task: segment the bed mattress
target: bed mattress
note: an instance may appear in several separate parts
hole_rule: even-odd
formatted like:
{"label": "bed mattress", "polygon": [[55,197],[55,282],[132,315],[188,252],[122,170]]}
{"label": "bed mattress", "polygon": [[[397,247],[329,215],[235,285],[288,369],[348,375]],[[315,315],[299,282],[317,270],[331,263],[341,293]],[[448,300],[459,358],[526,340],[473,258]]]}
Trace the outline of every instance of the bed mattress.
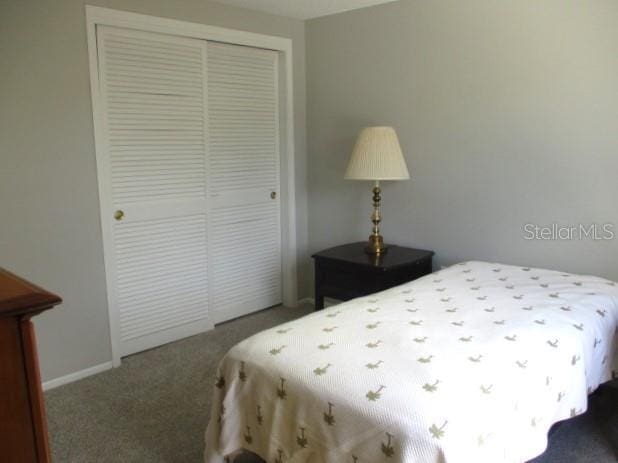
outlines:
{"label": "bed mattress", "polygon": [[219,463],[239,449],[247,449],[271,463],[410,462],[483,463],[524,462],[542,453],[547,445],[547,432],[553,423],[585,412],[588,395],[618,371],[618,285],[602,278],[482,262],[464,262],[387,291],[349,301],[255,335],[232,348],[222,360],[215,381],[211,418],[206,434],[205,462]]}

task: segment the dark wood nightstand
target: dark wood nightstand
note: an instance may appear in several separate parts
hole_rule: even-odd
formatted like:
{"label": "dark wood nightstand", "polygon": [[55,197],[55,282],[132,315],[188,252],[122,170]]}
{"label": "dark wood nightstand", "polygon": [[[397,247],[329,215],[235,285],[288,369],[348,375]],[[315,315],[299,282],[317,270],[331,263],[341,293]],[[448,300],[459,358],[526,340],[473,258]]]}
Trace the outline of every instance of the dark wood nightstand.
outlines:
{"label": "dark wood nightstand", "polygon": [[428,274],[432,272],[432,258],[435,252],[398,246],[390,245],[386,253],[378,257],[365,253],[364,248],[367,242],[358,242],[339,246],[324,250],[313,255],[315,267],[315,309],[320,310],[324,308],[324,297],[331,297],[343,301],[370,294],[407,282]]}

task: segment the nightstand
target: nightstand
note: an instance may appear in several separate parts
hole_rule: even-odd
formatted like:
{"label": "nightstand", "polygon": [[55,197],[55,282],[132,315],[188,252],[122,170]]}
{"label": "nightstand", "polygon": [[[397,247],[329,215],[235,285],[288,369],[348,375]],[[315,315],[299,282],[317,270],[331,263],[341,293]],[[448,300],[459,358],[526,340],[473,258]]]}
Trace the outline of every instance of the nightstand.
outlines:
{"label": "nightstand", "polygon": [[366,242],[359,242],[339,246],[324,250],[313,255],[315,270],[315,309],[320,310],[324,308],[324,297],[331,297],[343,301],[370,294],[396,286],[428,274],[432,272],[432,258],[435,252],[392,245],[389,246],[387,252],[379,257],[365,253]]}

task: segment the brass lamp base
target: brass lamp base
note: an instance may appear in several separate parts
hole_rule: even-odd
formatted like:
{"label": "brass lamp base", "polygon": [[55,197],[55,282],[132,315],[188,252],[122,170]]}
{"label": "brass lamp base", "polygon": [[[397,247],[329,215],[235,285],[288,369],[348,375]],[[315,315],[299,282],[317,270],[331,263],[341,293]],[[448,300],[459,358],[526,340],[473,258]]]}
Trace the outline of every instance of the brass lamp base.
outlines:
{"label": "brass lamp base", "polygon": [[371,235],[365,248],[365,253],[372,255],[381,255],[387,252],[388,248],[389,247],[384,244],[382,235]]}
{"label": "brass lamp base", "polygon": [[364,250],[367,254],[379,256],[383,254],[387,251],[387,247],[384,243],[383,238],[380,234],[379,226],[381,219],[380,210],[379,210],[381,198],[381,190],[377,180],[373,189],[373,212],[371,218],[373,225],[372,233],[369,237],[368,243]]}

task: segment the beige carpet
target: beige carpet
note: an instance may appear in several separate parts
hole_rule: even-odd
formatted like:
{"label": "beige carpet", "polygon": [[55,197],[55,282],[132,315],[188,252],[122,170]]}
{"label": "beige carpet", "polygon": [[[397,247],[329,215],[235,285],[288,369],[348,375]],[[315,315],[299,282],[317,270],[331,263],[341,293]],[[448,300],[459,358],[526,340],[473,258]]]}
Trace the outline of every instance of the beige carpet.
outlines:
{"label": "beige carpet", "polygon": [[[198,463],[202,461],[203,435],[209,415],[211,390],[217,364],[226,351],[236,343],[257,332],[309,313],[313,308],[307,306],[297,309],[273,308],[219,326],[213,331],[126,358],[121,367],[50,391],[46,395],[48,417],[53,459],[55,463],[137,462],[150,463]],[[616,463],[618,459],[618,388],[605,387],[590,398],[590,412],[565,423],[552,434],[548,451],[533,463]]]}

